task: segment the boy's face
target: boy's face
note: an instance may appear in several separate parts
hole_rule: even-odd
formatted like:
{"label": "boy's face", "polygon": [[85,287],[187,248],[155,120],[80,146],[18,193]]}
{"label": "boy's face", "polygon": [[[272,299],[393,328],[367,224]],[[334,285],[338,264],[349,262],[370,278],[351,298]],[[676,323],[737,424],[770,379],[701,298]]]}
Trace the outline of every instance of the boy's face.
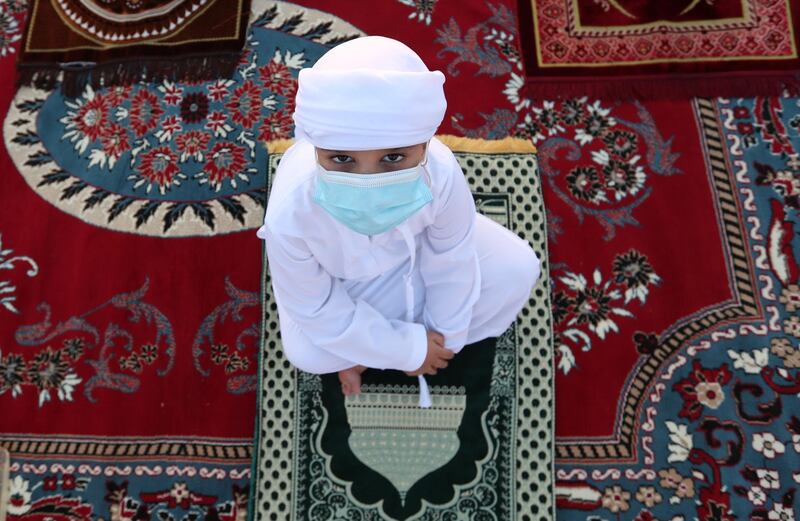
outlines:
{"label": "boy's face", "polygon": [[327,170],[361,174],[378,173],[384,173],[414,167],[423,160],[426,143],[397,148],[357,151],[345,151],[316,148],[319,163]]}

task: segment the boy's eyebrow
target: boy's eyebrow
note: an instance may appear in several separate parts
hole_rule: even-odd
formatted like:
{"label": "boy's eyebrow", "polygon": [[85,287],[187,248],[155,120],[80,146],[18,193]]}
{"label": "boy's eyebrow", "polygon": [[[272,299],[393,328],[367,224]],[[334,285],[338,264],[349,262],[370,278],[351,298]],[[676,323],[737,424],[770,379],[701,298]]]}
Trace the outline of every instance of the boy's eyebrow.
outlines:
{"label": "boy's eyebrow", "polygon": [[[409,146],[405,146],[407,147],[401,147],[386,149],[389,152],[403,151],[408,149],[412,147]],[[333,153],[339,155],[348,155],[349,153],[348,151],[334,150],[329,150],[326,152]]]}

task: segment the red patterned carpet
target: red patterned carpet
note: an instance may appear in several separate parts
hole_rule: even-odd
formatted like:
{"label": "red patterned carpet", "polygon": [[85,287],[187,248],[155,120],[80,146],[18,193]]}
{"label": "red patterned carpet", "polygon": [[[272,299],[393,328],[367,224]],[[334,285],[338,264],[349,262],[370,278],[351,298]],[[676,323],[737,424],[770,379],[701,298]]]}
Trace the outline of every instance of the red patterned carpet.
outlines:
{"label": "red patterned carpet", "polygon": [[[797,395],[800,383],[799,273],[800,111],[796,98],[694,99],[622,103],[583,96],[555,103],[528,96],[513,3],[472,2],[454,7],[442,2],[386,2],[380,14],[332,2],[299,2],[340,19],[315,35],[314,12],[282,4],[271,19],[269,2],[255,3],[260,25],[272,27],[270,45],[281,48],[287,35],[307,34],[320,48],[301,56],[254,50],[242,60],[242,69],[254,65],[251,86],[203,84],[102,93],[101,100],[86,96],[75,106],[42,92],[15,93],[5,81],[0,96],[7,110],[0,173],[0,299],[0,391],[2,443],[16,453],[13,519],[28,519],[58,503],[75,519],[201,515],[233,518],[244,513],[254,410],[254,347],[257,341],[260,250],[253,228],[259,220],[259,172],[248,172],[248,166],[264,161],[265,151],[247,146],[248,136],[287,137],[285,102],[298,66],[312,63],[327,44],[360,32],[397,37],[413,46],[430,66],[445,71],[449,110],[442,132],[492,139],[516,134],[537,143],[547,211],[557,353],[556,418],[559,519],[788,519],[798,507],[800,440]],[[179,116],[209,135],[198,161],[195,149],[160,150],[166,119]],[[274,104],[220,123],[212,115],[249,92],[274,93]],[[207,152],[220,142],[242,160],[239,171],[208,176]],[[115,124],[123,126],[131,147],[118,155],[106,147]],[[91,109],[102,118],[68,135],[70,115]],[[20,33],[8,3],[3,14],[4,48]],[[81,182],[111,194],[91,205]],[[12,73],[14,55],[6,52],[0,64],[6,77]],[[137,138],[151,143],[131,165]],[[183,193],[209,203],[179,206]],[[140,114],[158,109],[159,129]],[[101,172],[123,172],[115,186]],[[155,174],[133,189],[144,171]]]}

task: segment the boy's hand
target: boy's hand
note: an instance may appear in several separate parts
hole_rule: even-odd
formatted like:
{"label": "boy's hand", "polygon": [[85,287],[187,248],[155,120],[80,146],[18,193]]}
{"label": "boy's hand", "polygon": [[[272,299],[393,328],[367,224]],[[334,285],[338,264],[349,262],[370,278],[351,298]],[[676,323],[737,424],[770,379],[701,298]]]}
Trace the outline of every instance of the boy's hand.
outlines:
{"label": "boy's hand", "polygon": [[455,353],[444,347],[444,337],[439,333],[432,331],[427,331],[427,338],[428,342],[427,349],[427,354],[423,363],[416,371],[407,371],[406,374],[410,376],[416,376],[423,374],[435,375],[439,369],[445,369],[448,365],[448,361],[454,357]]}
{"label": "boy's hand", "polygon": [[341,384],[342,392],[345,396],[360,394],[362,377],[360,376],[367,368],[362,365],[358,365],[338,372],[338,376]]}

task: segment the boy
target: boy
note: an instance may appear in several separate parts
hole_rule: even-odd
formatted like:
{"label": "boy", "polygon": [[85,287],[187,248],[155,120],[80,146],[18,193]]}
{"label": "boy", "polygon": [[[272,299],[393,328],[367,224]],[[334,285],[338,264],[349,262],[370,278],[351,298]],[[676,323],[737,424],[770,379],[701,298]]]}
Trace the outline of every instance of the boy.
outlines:
{"label": "boy", "polygon": [[276,173],[263,225],[256,234],[265,241],[286,356],[299,369],[318,374],[337,372],[345,395],[359,393],[362,373],[366,368],[401,370],[420,379],[420,406],[431,404],[423,375],[437,374],[464,346],[504,332],[514,321],[539,276],[539,260],[527,243],[497,223],[477,213],[466,180],[452,152],[434,137],[446,109],[441,71],[429,71],[418,55],[399,41],[371,35],[346,42],[327,52],[312,68],[300,70],[294,117],[296,143],[286,151]]}

